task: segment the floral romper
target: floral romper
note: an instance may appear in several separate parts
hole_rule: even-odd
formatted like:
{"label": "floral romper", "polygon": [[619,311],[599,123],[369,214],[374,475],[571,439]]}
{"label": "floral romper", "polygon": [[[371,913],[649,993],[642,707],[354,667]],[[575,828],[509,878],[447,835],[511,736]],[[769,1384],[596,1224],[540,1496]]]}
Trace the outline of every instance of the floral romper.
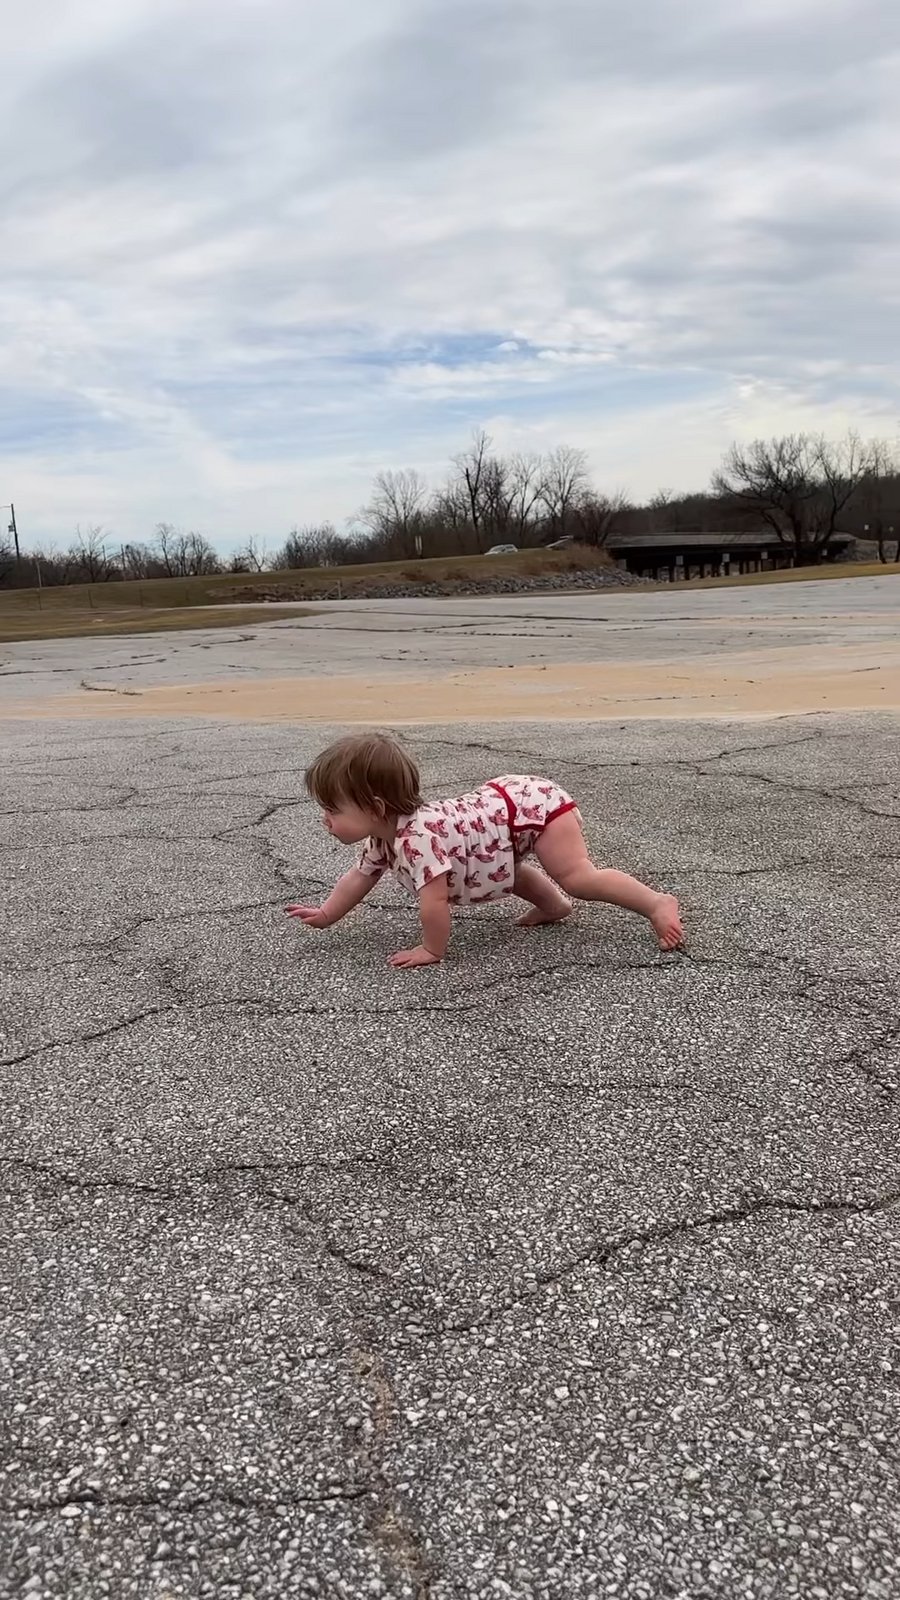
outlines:
{"label": "floral romper", "polygon": [[394,843],[371,838],[365,844],[358,868],[368,876],[379,877],[388,870],[414,895],[437,876],[447,875],[449,901],[455,905],[495,901],[513,891],[516,862],[531,853],[547,824],[571,810],[580,818],[575,801],[554,781],[536,776],[510,775],[491,781],[478,790],[455,799],[426,803],[410,816],[399,819]]}

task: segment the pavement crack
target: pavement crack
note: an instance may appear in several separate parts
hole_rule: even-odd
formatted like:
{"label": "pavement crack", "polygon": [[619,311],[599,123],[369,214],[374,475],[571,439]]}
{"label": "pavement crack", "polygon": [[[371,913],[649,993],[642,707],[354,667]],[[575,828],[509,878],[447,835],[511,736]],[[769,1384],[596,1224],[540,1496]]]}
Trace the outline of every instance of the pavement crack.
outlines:
{"label": "pavement crack", "polygon": [[741,878],[784,874],[802,870],[808,867],[820,868],[825,864],[821,856],[816,857],[810,856],[777,862],[766,866],[742,867],[734,867],[705,864],[701,866],[680,868],[675,875],[679,878],[717,876]]}
{"label": "pavement crack", "polygon": [[373,1493],[372,1485],[362,1482],[358,1484],[336,1484],[327,1486],[315,1493],[275,1490],[268,1496],[243,1493],[239,1490],[222,1487],[203,1493],[173,1489],[169,1492],[105,1491],[101,1488],[72,1489],[51,1495],[0,1499],[0,1512],[19,1517],[47,1514],[82,1507],[88,1510],[145,1510],[174,1511],[189,1514],[209,1508],[224,1507],[272,1516],[283,1515],[284,1510],[323,1507],[342,1502],[363,1501]]}
{"label": "pavement crack", "polygon": [[71,945],[65,955],[54,961],[26,967],[0,960],[0,970],[15,974],[29,971],[46,972],[68,965],[80,955],[109,951],[135,937],[143,927],[191,922],[196,919],[223,918],[233,914],[284,905],[284,895],[277,895],[215,907],[195,908],[181,912],[164,912],[145,914],[136,917],[121,930],[102,939],[81,941]]}
{"label": "pavement crack", "polygon": [[546,1079],[540,1081],[539,1086],[542,1091],[551,1093],[580,1094],[590,1097],[599,1097],[618,1090],[673,1092],[720,1100],[730,1105],[742,1105],[757,1112],[760,1108],[758,1103],[733,1091],[720,1089],[705,1083],[695,1083],[674,1078],[609,1077],[600,1082],[591,1083],[575,1080]]}
{"label": "pavement crack", "polygon": [[59,850],[91,850],[99,846],[115,842],[156,843],[164,845],[181,844],[196,845],[196,837],[192,834],[177,835],[171,832],[158,833],[145,829],[127,829],[119,833],[113,832],[62,839],[29,840],[0,845],[0,852],[25,856],[37,852]]}
{"label": "pavement crack", "polygon": [[269,869],[278,883],[292,893],[296,891],[297,875],[296,870],[292,870],[291,865],[276,849],[273,843],[263,835],[255,836],[247,836],[247,829],[252,824],[233,829],[225,830],[225,834],[213,836],[217,839],[225,840],[237,838],[254,850],[261,859],[265,867]]}
{"label": "pavement crack", "polygon": [[373,1264],[360,1259],[352,1255],[337,1244],[333,1237],[328,1235],[323,1242],[323,1248],[327,1256],[357,1274],[383,1282],[392,1282],[391,1274]]}
{"label": "pavement crack", "polygon": [[[730,778],[744,782],[757,782],[774,788],[782,792],[805,797],[814,796],[837,803],[861,815],[883,820],[897,818],[897,813],[871,805],[839,790],[817,785],[794,782],[774,775],[753,771],[741,770],[726,774]],[[697,776],[703,778],[718,776],[706,770],[707,762],[699,762],[692,766]]]}
{"label": "pavement crack", "polygon": [[[645,760],[639,757],[609,760],[584,759],[568,754],[554,757],[558,765],[588,771],[626,770],[645,766],[651,770],[666,767],[674,767],[694,770],[700,766],[723,761],[739,755],[786,749],[825,737],[825,729],[799,734],[795,738],[728,747],[695,760],[679,757],[661,757]],[[416,735],[417,746],[463,750],[476,750],[502,755],[506,761],[511,757],[521,757],[530,762],[541,758],[534,750],[518,749],[481,740],[423,739]],[[850,737],[837,733],[830,733],[831,738]]]}
{"label": "pavement crack", "polygon": [[452,1322],[446,1321],[426,1331],[424,1337],[429,1340],[475,1333],[507,1313],[533,1301],[542,1291],[551,1288],[565,1288],[574,1273],[586,1266],[605,1268],[615,1263],[623,1255],[707,1230],[711,1232],[741,1225],[759,1215],[858,1216],[885,1211],[900,1204],[900,1189],[859,1202],[836,1199],[817,1200],[798,1200],[785,1197],[764,1196],[672,1223],[658,1225],[624,1235],[610,1244],[600,1244],[595,1240],[558,1267],[535,1273],[526,1288],[511,1294],[481,1314]]}
{"label": "pavement crack", "polygon": [[142,928],[159,924],[170,924],[197,919],[217,918],[283,904],[283,896],[279,895],[248,901],[235,902],[221,907],[195,908],[184,912],[165,912],[141,915],[132,921],[125,929],[105,940],[92,943],[79,948],[98,950],[112,947],[133,938]]}
{"label": "pavement crack", "polygon": [[[170,1185],[112,1174],[95,1177],[86,1177],[60,1168],[51,1163],[17,1156],[0,1156],[0,1168],[20,1171],[42,1180],[48,1190],[57,1187],[87,1193],[115,1191],[148,1195],[164,1201],[190,1197],[199,1184],[209,1185],[234,1176],[256,1176],[267,1179],[277,1173],[288,1175],[309,1172],[344,1172],[366,1167],[381,1170],[387,1158],[368,1154],[342,1158],[312,1157],[289,1160],[267,1160],[223,1163],[173,1174],[174,1182]],[[264,1196],[289,1204],[295,1203],[294,1197],[263,1189]]]}
{"label": "pavement crack", "polygon": [[[687,947],[675,952],[684,963],[695,967],[746,973],[759,972],[772,976],[773,965],[790,968],[796,966],[796,959],[761,947],[754,952],[740,950],[733,955],[722,957],[698,953]],[[816,983],[827,981],[817,974],[805,970],[801,975],[803,983]]]}
{"label": "pavement crack", "polygon": [[[133,786],[128,786],[115,800],[104,803],[90,801],[71,805],[59,804],[44,807],[24,808],[12,808],[0,810],[0,816],[16,817],[35,816],[54,816],[68,814],[85,814],[92,815],[117,811],[123,809],[137,800],[142,791]],[[144,804],[133,809],[146,809]],[[84,842],[93,842],[89,838]]]}
{"label": "pavement crack", "polygon": [[363,1464],[373,1487],[368,1513],[368,1520],[373,1539],[391,1568],[411,1588],[414,1600],[430,1600],[436,1576],[423,1532],[413,1521],[397,1487],[392,1482],[386,1467],[386,1457],[397,1414],[396,1397],[383,1358],[371,1349],[362,1348],[357,1351],[354,1366],[357,1376],[370,1398],[371,1430],[362,1447]]}
{"label": "pavement crack", "polygon": [[151,1017],[159,1017],[181,1010],[209,1011],[254,1010],[274,1018],[290,1018],[304,1016],[340,1017],[415,1014],[426,1012],[451,1012],[475,1010],[482,1002],[477,1000],[461,1005],[451,1003],[430,1005],[423,1005],[414,998],[407,1002],[379,1007],[330,1005],[318,1003],[282,1007],[269,1001],[253,997],[234,997],[228,1000],[221,999],[199,1000],[184,994],[171,1002],[147,1007],[105,1027],[80,1034],[46,1040],[19,1053],[0,1059],[0,1068],[18,1066],[52,1050],[88,1045],[129,1030]]}
{"label": "pavement crack", "polygon": [[476,997],[464,1000],[453,997],[446,1000],[426,1001],[418,988],[407,1000],[382,1005],[348,1006],[330,1006],[317,1003],[278,1010],[277,1014],[283,1016],[308,1015],[377,1016],[439,1014],[462,1014],[484,1008],[484,995],[502,991],[507,988],[559,974],[570,975],[576,972],[600,971],[612,976],[625,972],[640,971],[661,971],[674,963],[660,952],[659,958],[641,962],[614,963],[607,960],[572,961],[542,965],[490,978],[477,985],[468,984],[465,993]]}
{"label": "pavement crack", "polygon": [[[51,1050],[90,1044],[133,1028],[149,1018],[167,1015],[179,1010],[257,1010],[272,1018],[311,1016],[337,1017],[463,1014],[483,1008],[485,993],[499,991],[518,984],[578,972],[601,971],[611,976],[627,972],[661,972],[688,959],[695,965],[709,965],[739,971],[757,970],[770,971],[764,965],[743,960],[721,961],[687,956],[685,952],[676,951],[669,954],[661,953],[649,960],[617,963],[604,960],[571,961],[540,965],[486,980],[474,990],[475,998],[464,1000],[453,997],[428,1003],[417,986],[406,1000],[380,1005],[336,1005],[320,1002],[283,1006],[258,996],[234,996],[229,999],[198,999],[188,994],[181,994],[173,1001],[144,1008],[107,1026],[84,1033],[45,1041],[17,1054],[0,1059],[0,1068],[17,1066]],[[466,991],[470,996],[474,991],[470,984]]]}
{"label": "pavement crack", "polygon": [[[607,761],[584,759],[572,755],[556,756],[557,766],[592,772],[646,768],[651,771],[666,768],[680,769],[702,778],[717,777],[709,768],[739,756],[792,749],[827,737],[832,740],[851,738],[851,734],[819,729],[787,739],[727,747],[708,755],[691,759],[683,757],[630,758]],[[896,813],[870,805],[836,789],[790,781],[771,774],[739,770],[723,774],[732,779],[757,781],[790,793],[806,796],[815,795],[876,818],[895,818]],[[462,750],[479,750],[503,755],[504,759],[521,758],[532,764],[536,758],[536,751],[512,748],[478,740],[416,739],[421,746]]]}
{"label": "pavement crack", "polygon": [[18,1054],[0,1059],[0,1067],[11,1067],[24,1063],[49,1050],[92,1043],[128,1030],[151,1017],[162,1016],[181,1008],[185,1002],[177,1001],[165,1004],[159,1004],[143,1009],[104,1027],[81,1034],[48,1041]]}
{"label": "pavement crack", "polygon": [[141,697],[143,691],[136,689],[131,689],[124,687],[96,685],[83,678],[79,682],[82,689],[91,692],[120,696]]}
{"label": "pavement crack", "polygon": [[270,801],[264,808],[257,817],[245,821],[225,830],[226,834],[240,833],[259,827],[272,816],[283,810],[309,807],[309,801],[304,797],[295,797],[288,799],[281,799]]}
{"label": "pavement crack", "polygon": [[874,1052],[885,1048],[896,1042],[900,1042],[900,1023],[891,1023],[890,1025],[842,1057],[839,1064],[849,1066],[859,1072],[886,1096],[892,1098],[900,1092],[900,1063],[894,1076],[889,1078],[873,1065],[870,1058]]}

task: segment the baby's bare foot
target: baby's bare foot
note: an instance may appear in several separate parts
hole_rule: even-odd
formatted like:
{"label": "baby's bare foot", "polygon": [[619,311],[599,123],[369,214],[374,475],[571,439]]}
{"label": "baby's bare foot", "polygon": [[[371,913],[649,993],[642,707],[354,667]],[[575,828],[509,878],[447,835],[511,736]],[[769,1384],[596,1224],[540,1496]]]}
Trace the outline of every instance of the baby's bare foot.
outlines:
{"label": "baby's bare foot", "polygon": [[572,913],[573,905],[569,900],[560,895],[557,902],[552,906],[544,908],[536,906],[517,919],[517,926],[530,928],[562,921]]}
{"label": "baby's bare foot", "polygon": [[659,946],[664,951],[675,949],[683,944],[683,926],[677,899],[671,894],[660,894],[649,919],[657,935]]}

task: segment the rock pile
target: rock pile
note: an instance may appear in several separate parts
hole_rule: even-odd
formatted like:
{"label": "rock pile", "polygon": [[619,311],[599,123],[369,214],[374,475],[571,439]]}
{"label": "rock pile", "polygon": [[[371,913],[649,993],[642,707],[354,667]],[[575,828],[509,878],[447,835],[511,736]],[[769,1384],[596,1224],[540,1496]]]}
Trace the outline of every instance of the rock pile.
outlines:
{"label": "rock pile", "polygon": [[382,578],[341,580],[336,573],[333,584],[308,590],[299,576],[296,585],[286,581],[269,588],[263,579],[239,589],[229,589],[227,598],[232,602],[294,602],[351,599],[407,599],[437,597],[458,597],[544,593],[553,591],[572,592],[643,586],[646,580],[612,566],[589,570],[547,573],[541,576],[487,575],[483,577],[419,582],[411,580],[386,581]]}

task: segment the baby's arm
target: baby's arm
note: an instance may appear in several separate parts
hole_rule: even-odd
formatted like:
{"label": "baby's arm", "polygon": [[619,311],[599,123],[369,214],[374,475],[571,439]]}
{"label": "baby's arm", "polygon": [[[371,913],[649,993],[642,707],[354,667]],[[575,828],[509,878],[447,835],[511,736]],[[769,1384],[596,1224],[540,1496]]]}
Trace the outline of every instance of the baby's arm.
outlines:
{"label": "baby's arm", "polygon": [[442,874],[423,887],[418,896],[422,931],[422,942],[416,948],[397,952],[391,959],[391,965],[398,967],[414,967],[438,963],[442,960],[450,940],[451,928],[451,914],[448,899],[448,882],[446,874]]}
{"label": "baby's arm", "polygon": [[340,878],[323,904],[319,907],[297,904],[289,905],[286,909],[287,915],[300,919],[308,928],[319,929],[327,928],[340,920],[363,901],[379,880],[380,874],[367,874],[354,867]]}

